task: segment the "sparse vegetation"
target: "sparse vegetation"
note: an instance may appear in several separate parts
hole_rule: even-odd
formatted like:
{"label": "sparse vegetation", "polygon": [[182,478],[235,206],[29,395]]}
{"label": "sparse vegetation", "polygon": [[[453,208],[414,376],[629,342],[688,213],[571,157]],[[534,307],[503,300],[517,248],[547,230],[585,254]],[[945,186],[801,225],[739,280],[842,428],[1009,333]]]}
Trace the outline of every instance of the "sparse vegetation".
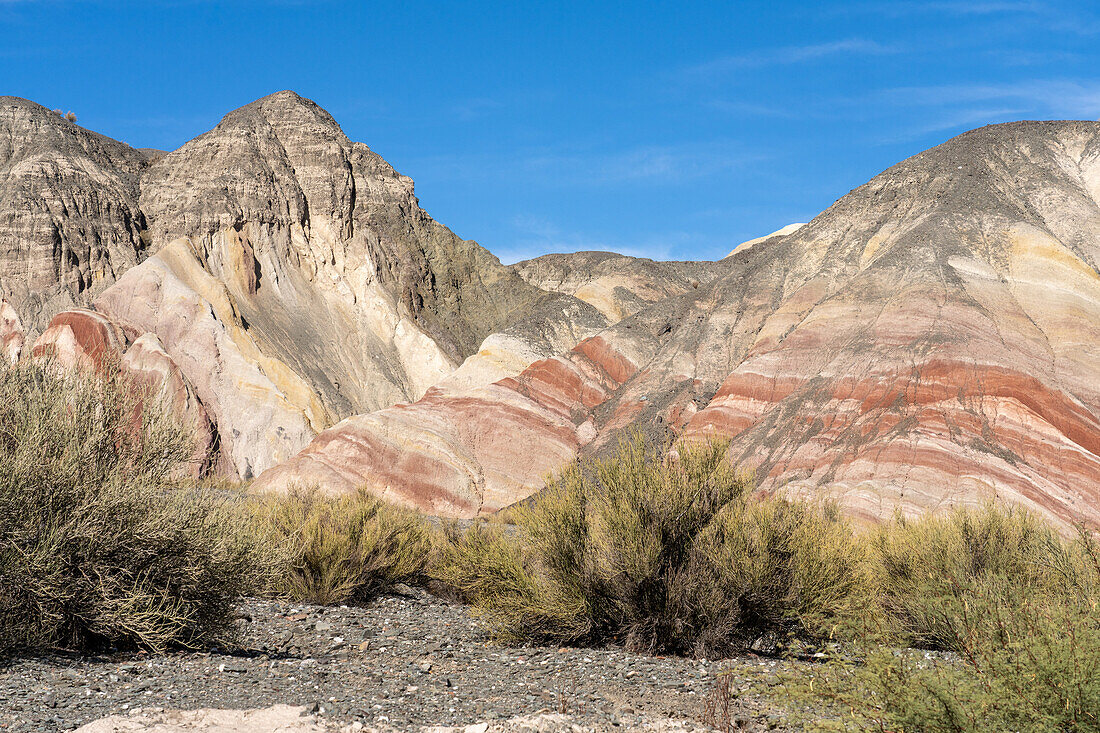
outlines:
{"label": "sparse vegetation", "polygon": [[197,645],[221,636],[231,625],[233,605],[241,595],[254,591],[264,583],[264,563],[249,539],[244,517],[231,500],[206,491],[181,490],[171,478],[192,453],[192,440],[155,401],[119,377],[65,375],[47,365],[33,364],[0,370],[0,650],[58,648],[86,650],[118,645],[158,649],[173,645]]}
{"label": "sparse vegetation", "polygon": [[1036,594],[1079,581],[1068,548],[1051,526],[1021,509],[1004,509],[991,504],[977,510],[957,509],[944,514],[927,516],[915,521],[899,517],[871,533],[866,539],[870,547],[871,567],[876,593],[885,624],[883,629],[892,642],[925,648],[961,651],[965,643],[966,630],[958,625],[963,618],[955,606],[972,595],[981,594],[1005,580]]}
{"label": "sparse vegetation", "polygon": [[725,458],[728,443],[684,444],[670,460],[634,436],[608,461],[573,464],[528,505],[516,511],[517,531],[510,532],[498,525],[477,525],[463,533],[452,530],[435,573],[483,614],[499,638],[515,641],[545,641],[599,644],[618,639],[633,650],[711,655],[744,648],[761,639],[776,640],[788,635],[825,635],[848,618],[862,581],[858,547],[850,530],[834,512],[819,507],[751,497],[752,479],[740,474]]}
{"label": "sparse vegetation", "polygon": [[[856,648],[863,661],[842,660],[826,666],[807,689],[808,680],[790,681],[804,699],[830,699],[849,711],[835,728],[910,731],[1100,731],[1100,551],[1093,536],[1082,530],[1075,542],[1066,542],[1032,516],[991,506],[979,511],[960,511],[916,521],[896,521],[874,534],[871,557],[884,616],[885,633],[867,637]],[[898,647],[914,643],[950,650],[945,655]]]}
{"label": "sparse vegetation", "polygon": [[[754,495],[752,481],[727,461],[728,443],[679,444],[671,452],[652,448],[635,435],[607,460],[572,464],[529,502],[461,531],[454,523],[438,534],[420,515],[387,504],[366,492],[329,498],[313,488],[251,499],[224,488],[182,488],[179,468],[193,453],[191,439],[156,402],[118,377],[76,376],[37,363],[0,370],[0,650],[151,648],[205,644],[226,634],[242,594],[268,592],[318,604],[365,602],[396,584],[437,579],[470,603],[502,641],[622,645],[637,651],[713,656],[751,649],[780,652],[789,638],[843,641],[832,661],[785,686],[812,709],[834,711],[818,728],[912,731],[1100,731],[1100,547],[1087,530],[1069,542],[1036,516],[991,505],[913,520],[900,518],[859,535],[833,508]],[[730,690],[721,686],[708,714],[717,721],[731,718]]]}
{"label": "sparse vegetation", "polygon": [[262,497],[251,504],[257,535],[268,538],[268,544],[286,559],[273,591],[294,599],[322,604],[365,602],[398,582],[418,582],[428,561],[432,547],[427,521],[416,513],[387,504],[364,490],[353,495],[326,497],[314,488],[299,488],[285,494]]}

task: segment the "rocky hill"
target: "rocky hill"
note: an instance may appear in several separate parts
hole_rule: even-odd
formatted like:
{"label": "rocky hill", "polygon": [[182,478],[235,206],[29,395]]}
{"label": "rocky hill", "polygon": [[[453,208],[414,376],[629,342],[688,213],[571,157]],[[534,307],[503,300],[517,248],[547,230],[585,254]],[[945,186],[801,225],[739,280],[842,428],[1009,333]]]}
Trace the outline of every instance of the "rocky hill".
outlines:
{"label": "rocky hill", "polygon": [[721,262],[661,262],[606,252],[578,252],[551,254],[517,263],[511,267],[526,281],[544,290],[568,294],[592,305],[613,323],[667,298],[698,288],[723,273],[727,269]]}
{"label": "rocky hill", "polygon": [[851,513],[869,518],[1000,497],[1044,512],[1065,527],[1100,513],[1100,122],[1024,122],[981,128],[900,163],[844,197],[812,221],[741,245],[719,263],[662,263],[607,253],[554,254],[506,267],[477,243],[460,239],[420,208],[411,183],[362,143],[351,142],[325,110],[288,91],[232,111],[212,130],[172,152],[140,151],[88,131],[29,101],[0,97],[0,351],[7,362],[50,355],[75,369],[125,369],[162,394],[197,432],[196,471],[256,480],[257,491],[311,481],[338,492],[365,484],[383,496],[442,515],[473,516],[525,498],[566,461],[607,451],[628,428],[653,437],[731,438],[731,458],[756,472],[762,490],[835,497]]}
{"label": "rocky hill", "polygon": [[[566,349],[610,323],[581,300],[534,287],[474,242],[462,240],[421,210],[411,182],[364,145],[350,141],[328,113],[292,92],[280,92],[229,113],[216,128],[170,153],[142,152],[86,131],[33,102],[5,97],[0,114],[0,233],[0,342],[9,361],[17,358],[25,342],[77,365],[100,361],[99,344],[112,344],[108,356],[118,361],[131,344],[147,336],[163,351],[213,424],[219,472],[247,479],[296,453],[318,432],[342,418],[418,398],[471,357],[476,357],[451,382],[470,386],[519,372],[535,359]],[[93,307],[108,323],[85,312],[64,313],[75,307]],[[77,353],[88,347],[97,352],[90,361]]]}
{"label": "rocky hill", "polygon": [[147,249],[143,234],[147,225],[138,203],[140,177],[148,162],[145,153],[79,127],[46,108],[23,99],[0,96],[0,295],[8,300],[26,329],[39,334],[53,315],[64,308],[86,304],[116,280],[118,276],[142,260]]}
{"label": "rocky hill", "polygon": [[[734,251],[720,277],[640,310],[558,356],[534,363],[521,373],[457,396],[431,389],[422,400],[351,419],[324,433],[297,457],[261,477],[258,487],[275,488],[305,477],[341,490],[365,481],[381,494],[440,513],[468,515],[497,508],[537,490],[544,476],[575,456],[605,451],[626,428],[637,427],[656,438],[730,436],[732,458],[755,470],[762,489],[834,496],[848,511],[870,518],[1001,497],[1045,513],[1063,526],[1100,515],[1100,122],[1022,122],[977,129],[900,163],[847,195],[803,228]],[[528,278],[539,267],[519,266]]]}

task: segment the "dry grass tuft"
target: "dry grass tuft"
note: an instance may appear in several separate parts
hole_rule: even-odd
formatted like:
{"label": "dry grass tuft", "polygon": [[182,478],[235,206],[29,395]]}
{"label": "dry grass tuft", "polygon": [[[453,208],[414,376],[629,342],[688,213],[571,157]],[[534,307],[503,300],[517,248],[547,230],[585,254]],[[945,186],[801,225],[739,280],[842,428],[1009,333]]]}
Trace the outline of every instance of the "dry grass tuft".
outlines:
{"label": "dry grass tuft", "polygon": [[419,581],[430,556],[432,546],[428,522],[416,513],[387,504],[364,490],[349,496],[327,497],[315,489],[298,488],[283,495],[263,496],[252,503],[253,520],[258,535],[266,538],[273,551],[285,558],[285,565],[275,585],[275,592],[298,600],[322,604],[365,602],[396,583]]}

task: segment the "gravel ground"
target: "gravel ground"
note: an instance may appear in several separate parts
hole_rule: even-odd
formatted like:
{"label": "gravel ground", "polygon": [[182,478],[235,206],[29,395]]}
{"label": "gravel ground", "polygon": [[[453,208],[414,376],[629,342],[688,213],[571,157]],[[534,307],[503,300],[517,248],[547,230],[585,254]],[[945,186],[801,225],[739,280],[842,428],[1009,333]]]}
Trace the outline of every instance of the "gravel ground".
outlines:
{"label": "gravel ground", "polygon": [[304,705],[335,726],[384,724],[400,730],[427,725],[464,725],[545,711],[561,713],[600,729],[629,729],[654,718],[703,721],[717,673],[731,671],[734,689],[741,691],[733,705],[733,717],[742,730],[788,730],[780,709],[749,687],[772,684],[781,668],[805,663],[750,657],[718,662],[644,656],[614,649],[506,648],[492,643],[465,607],[440,600],[419,590],[407,589],[404,594],[382,597],[368,607],[320,607],[255,600],[243,605],[241,649],[189,653],[108,655],[90,658],[56,656],[17,660],[0,668],[0,732],[69,730],[107,715],[129,714],[135,709],[262,708],[278,704]]}

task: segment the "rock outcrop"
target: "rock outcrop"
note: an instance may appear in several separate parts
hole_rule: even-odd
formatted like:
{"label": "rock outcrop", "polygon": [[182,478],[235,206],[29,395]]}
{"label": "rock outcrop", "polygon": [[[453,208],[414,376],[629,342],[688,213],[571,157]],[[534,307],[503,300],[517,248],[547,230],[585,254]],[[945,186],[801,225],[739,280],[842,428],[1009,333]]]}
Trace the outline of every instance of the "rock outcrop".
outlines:
{"label": "rock outcrop", "polygon": [[725,273],[711,282],[636,312],[562,357],[542,361],[471,396],[427,395],[421,402],[346,421],[323,434],[302,454],[260,479],[259,486],[278,487],[300,475],[337,489],[366,480],[380,493],[432,511],[462,515],[494,508],[538,489],[537,474],[557,469],[572,457],[604,451],[626,427],[638,427],[655,437],[732,437],[731,458],[756,471],[762,489],[834,497],[849,511],[866,519],[1000,498],[1044,513],[1065,528],[1077,521],[1100,522],[1100,123],[1028,123],[984,127],[903,162],[847,195],[802,229],[732,253]]}
{"label": "rock outcrop", "polygon": [[517,263],[511,267],[528,282],[542,289],[571,295],[593,306],[613,323],[657,302],[699,287],[720,275],[726,268],[719,262],[662,262],[605,252],[579,252],[573,253],[551,254]]}
{"label": "rock outcrop", "polygon": [[536,362],[516,377],[455,394],[432,388],[421,400],[348,419],[321,434],[302,453],[261,475],[254,487],[259,491],[284,491],[293,485],[317,485],[332,493],[349,492],[363,485],[390,501],[444,516],[470,517],[502,508],[539,490],[546,475],[570,460],[596,437],[597,429],[591,413],[636,372],[638,362],[598,335],[582,342],[565,354]]}
{"label": "rock outcrop", "polygon": [[0,360],[10,365],[17,363],[21,357],[25,336],[25,332],[19,315],[6,299],[0,299]]}
{"label": "rock outcrop", "polygon": [[871,518],[999,497],[1042,511],[1064,527],[1100,514],[1100,122],[1015,123],[976,130],[901,163],[841,199],[811,222],[745,243],[719,263],[660,263],[604,253],[552,255],[507,267],[474,242],[460,239],[421,210],[410,181],[363,144],[350,141],[327,112],[292,93],[283,91],[229,113],[216,128],[171,153],[140,151],[90,132],[25,99],[0,97],[0,359],[48,357],[72,369],[101,371],[114,363],[140,377],[197,431],[196,463],[213,446],[219,472],[273,491],[304,480],[341,492],[365,483],[383,496],[436,513],[465,516],[494,510],[537,491],[544,476],[573,458],[605,451],[627,427],[655,438],[728,436],[733,459],[755,470],[763,490],[832,496],[856,515]]}
{"label": "rock outcrop", "polygon": [[90,310],[74,309],[57,314],[49,323],[47,328],[32,345],[31,356],[37,359],[48,359],[58,366],[75,372],[104,374],[109,369],[117,369],[121,361],[125,343],[124,338],[115,324],[102,314]]}
{"label": "rock outcrop", "polygon": [[131,345],[120,362],[120,369],[143,394],[143,400],[152,400],[156,409],[164,409],[170,412],[193,438],[194,447],[185,472],[193,478],[199,478],[208,472],[217,456],[214,429],[206,411],[198,400],[177,364],[170,358],[155,334],[145,334]]}
{"label": "rock outcrop", "polygon": [[120,323],[128,334],[155,333],[187,376],[218,426],[221,447],[239,477],[249,478],[287,458],[335,420],[420,397],[475,352],[486,337],[524,318],[545,293],[522,280],[476,243],[461,240],[419,208],[411,182],[363,144],[350,142],[326,111],[290,92],[279,92],[228,114],[216,128],[157,160],[142,177],[140,204],[150,226],[149,240],[157,253],[97,299],[96,307]]}
{"label": "rock outcrop", "polygon": [[[350,141],[328,113],[292,92],[280,92],[229,113],[216,128],[170,153],[136,150],[84,130],[36,104],[13,98],[0,99],[0,124],[10,142],[0,144],[0,296],[11,302],[3,317],[5,358],[14,359],[25,327],[34,339],[58,313],[90,305],[122,330],[124,346],[151,333],[182,372],[193,394],[214,423],[222,471],[247,479],[289,457],[336,420],[418,398],[468,360],[451,385],[478,386],[519,371],[538,358],[566,349],[608,323],[574,297],[552,296],[530,284],[474,242],[463,241],[420,209],[411,182],[364,145]],[[38,345],[73,362],[81,361],[80,344],[62,325]]]}
{"label": "rock outcrop", "polygon": [[117,277],[142,259],[146,248],[142,235],[146,225],[138,203],[140,177],[146,165],[146,155],[123,144],[86,130],[38,104],[14,97],[0,97],[0,296],[8,300],[33,338],[57,312],[75,306],[87,306],[92,298],[114,282]]}

